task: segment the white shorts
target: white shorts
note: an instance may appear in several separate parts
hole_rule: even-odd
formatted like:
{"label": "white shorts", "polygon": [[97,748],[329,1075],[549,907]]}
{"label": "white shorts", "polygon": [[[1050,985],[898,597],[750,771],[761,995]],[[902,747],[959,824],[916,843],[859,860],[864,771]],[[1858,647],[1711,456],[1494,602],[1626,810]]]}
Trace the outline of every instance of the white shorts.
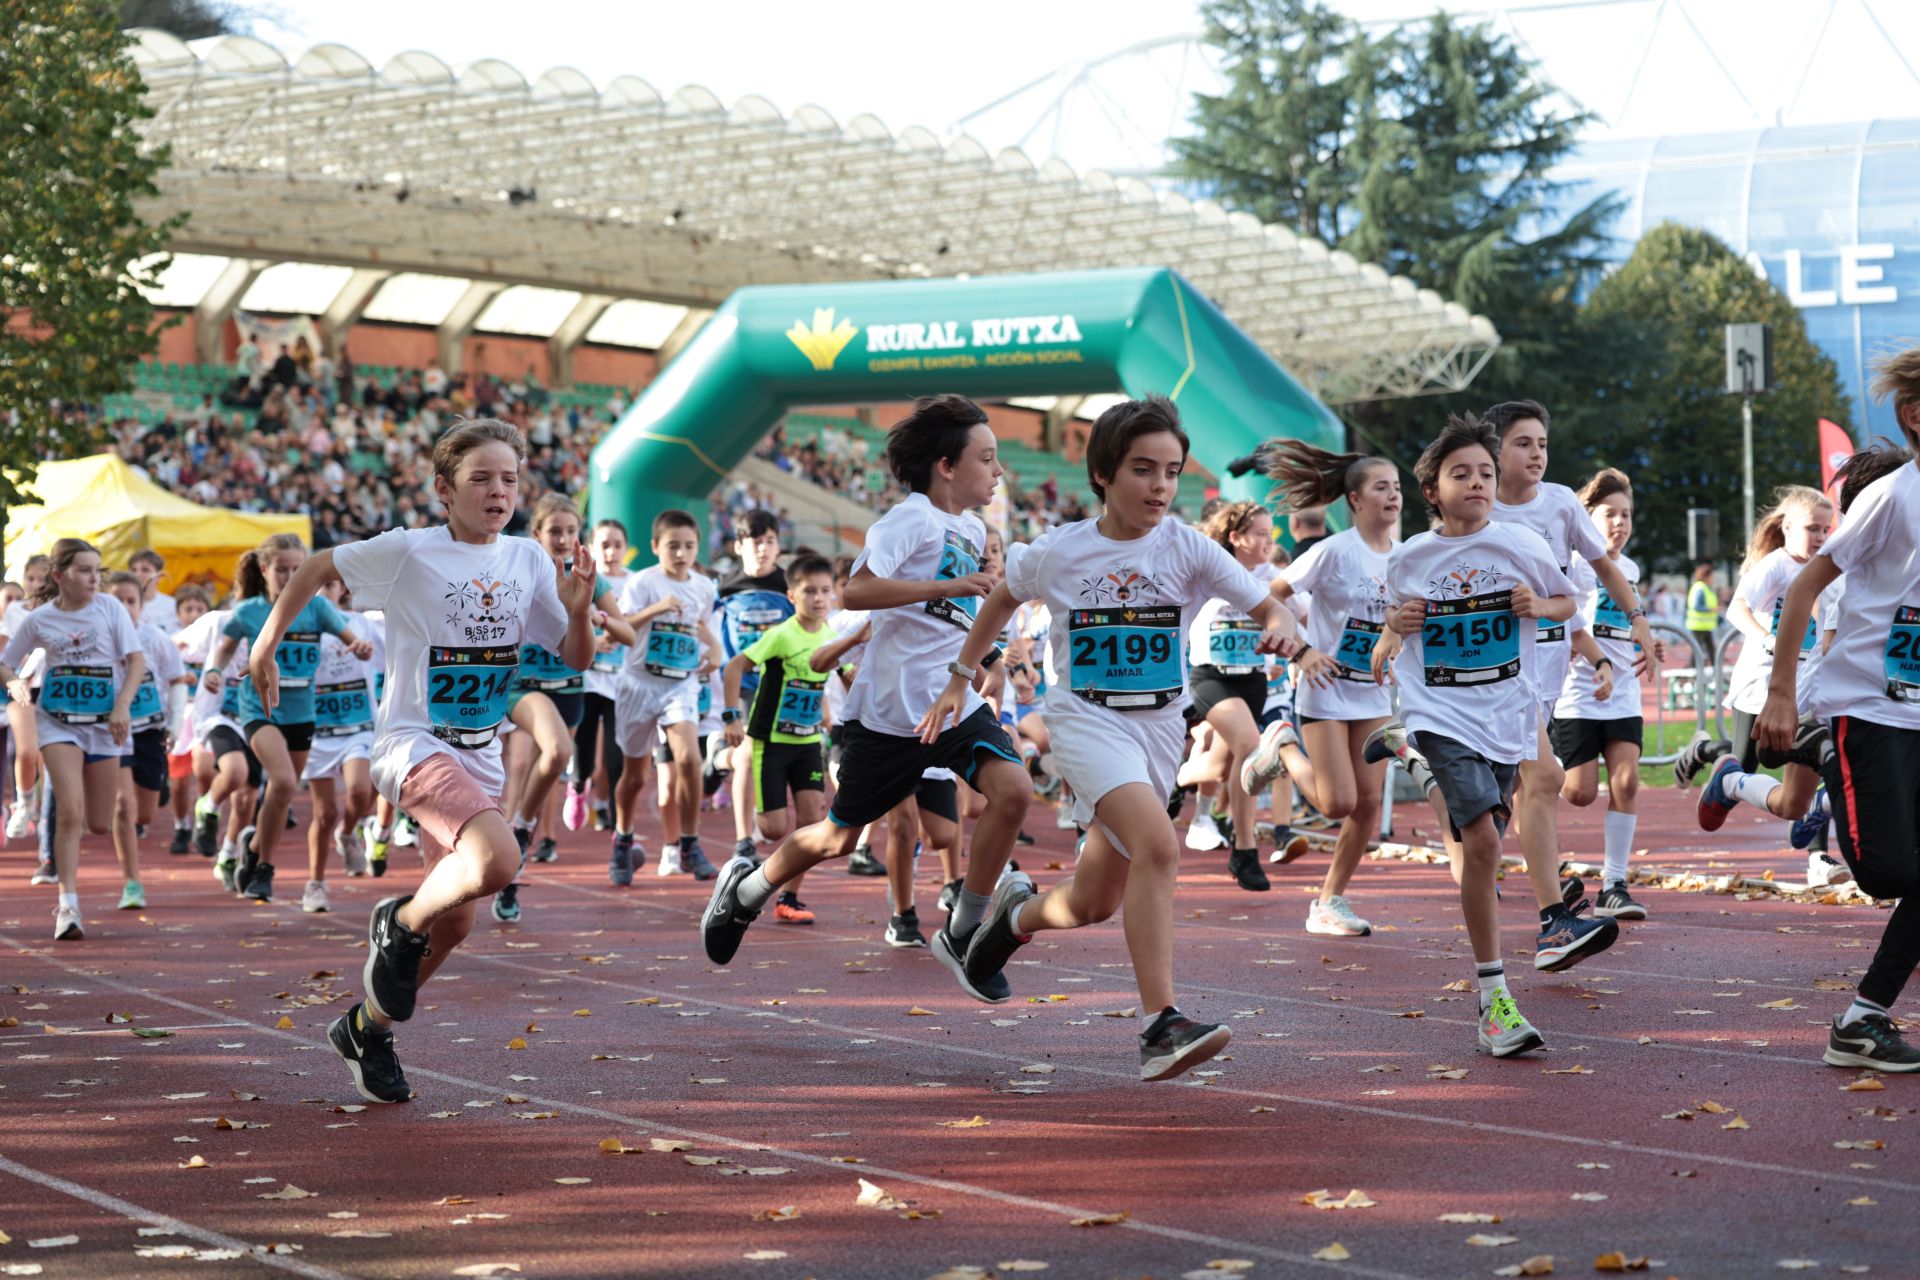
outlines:
{"label": "white shorts", "polygon": [[626,758],[651,757],[659,729],[697,720],[698,682],[691,676],[670,683],[646,675],[623,675],[616,700],[617,743]]}
{"label": "white shorts", "polygon": [[[1055,774],[1072,790],[1072,820],[1082,828],[1095,825],[1094,808],[1105,796],[1122,785],[1141,783],[1149,787],[1157,801],[1164,804],[1173,791],[1177,771],[1187,752],[1187,729],[1178,711],[1131,716],[1092,707],[1084,711],[1068,706],[1050,695],[1045,708]],[[1121,840],[1115,839],[1116,847],[1125,848]]]}
{"label": "white shorts", "polygon": [[355,759],[370,761],[373,739],[371,730],[343,736],[315,736],[302,775],[302,780],[339,779],[343,762]]}
{"label": "white shorts", "polygon": [[130,732],[126,745],[115,744],[107,723],[70,725],[58,720],[43,710],[36,708],[36,728],[40,747],[59,744],[75,745],[87,756],[101,757],[126,755],[132,751],[132,736]]}

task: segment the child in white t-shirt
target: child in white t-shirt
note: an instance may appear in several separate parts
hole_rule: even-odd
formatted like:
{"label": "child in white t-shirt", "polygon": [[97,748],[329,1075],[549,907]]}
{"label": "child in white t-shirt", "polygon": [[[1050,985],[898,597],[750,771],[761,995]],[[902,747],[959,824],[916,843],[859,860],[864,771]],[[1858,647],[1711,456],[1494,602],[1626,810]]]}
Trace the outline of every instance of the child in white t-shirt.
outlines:
{"label": "child in white t-shirt", "polygon": [[500,534],[512,516],[526,444],[516,428],[495,419],[463,422],[439,438],[432,453],[434,495],[447,510],[447,526],[396,531],[322,552],[303,563],[280,593],[252,649],[250,672],[258,698],[270,709],[279,697],[276,648],[293,619],[326,581],[343,580],[361,608],[384,610],[388,677],[376,719],[372,774],[377,789],[418,824],[427,873],[415,894],[381,900],[370,916],[364,999],[329,1027],[329,1038],[369,1102],[402,1102],[411,1094],[393,1049],[392,1024],[412,1017],[419,989],[471,929],[475,904],[511,882],[521,863],[520,847],[499,804],[504,785],[499,732],[519,670],[521,644],[539,644],[579,671],[591,663],[595,573],[591,558],[576,546],[568,573],[538,543]]}
{"label": "child in white t-shirt", "polygon": [[1167,806],[1186,747],[1185,706],[1190,702],[1182,637],[1210,598],[1245,615],[1259,629],[1245,654],[1287,653],[1297,641],[1294,619],[1218,541],[1166,517],[1188,455],[1188,440],[1172,402],[1157,396],[1115,405],[1094,424],[1086,449],[1090,486],[1106,507],[1102,517],[1063,525],[1009,555],[1007,579],[983,603],[948,685],[921,721],[922,740],[932,741],[964,712],[970,691],[963,672],[979,663],[1023,600],[1042,599],[1052,613],[1045,701],[1054,766],[1073,792],[1073,818],[1088,834],[1072,877],[1039,898],[1022,878],[1011,877],[996,891],[987,921],[974,938],[965,962],[970,971],[997,972],[1037,930],[1078,928],[1108,919],[1125,904],[1129,952],[1142,999],[1141,1079],[1169,1079],[1216,1055],[1232,1037],[1227,1027],[1190,1020],[1174,1004],[1172,906],[1180,849]]}

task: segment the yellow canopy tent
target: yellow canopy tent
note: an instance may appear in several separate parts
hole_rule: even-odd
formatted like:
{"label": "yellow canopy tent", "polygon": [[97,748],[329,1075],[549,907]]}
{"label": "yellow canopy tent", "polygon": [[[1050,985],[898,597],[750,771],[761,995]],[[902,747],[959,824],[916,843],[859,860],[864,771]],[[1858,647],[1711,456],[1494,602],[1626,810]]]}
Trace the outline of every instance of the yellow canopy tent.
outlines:
{"label": "yellow canopy tent", "polygon": [[7,513],[5,551],[6,575],[16,581],[28,556],[48,552],[61,537],[82,537],[100,549],[105,568],[125,569],[133,552],[147,548],[159,552],[166,560],[163,590],[187,581],[208,583],[223,591],[229,586],[238,556],[274,533],[292,532],[311,544],[311,523],[306,515],[253,514],[202,505],[162,489],[115,455],[103,454],[80,459],[42,463],[29,490],[41,502],[12,508]]}

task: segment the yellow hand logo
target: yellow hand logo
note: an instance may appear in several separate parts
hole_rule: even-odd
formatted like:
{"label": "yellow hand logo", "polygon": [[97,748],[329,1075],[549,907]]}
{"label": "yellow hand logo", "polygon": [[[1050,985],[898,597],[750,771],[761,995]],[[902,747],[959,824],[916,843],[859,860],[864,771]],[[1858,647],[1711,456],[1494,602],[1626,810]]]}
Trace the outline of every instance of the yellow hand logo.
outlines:
{"label": "yellow hand logo", "polygon": [[859,328],[844,318],[835,323],[833,307],[814,310],[811,330],[797,320],[785,335],[809,360],[815,371],[830,371],[838,356],[859,332]]}

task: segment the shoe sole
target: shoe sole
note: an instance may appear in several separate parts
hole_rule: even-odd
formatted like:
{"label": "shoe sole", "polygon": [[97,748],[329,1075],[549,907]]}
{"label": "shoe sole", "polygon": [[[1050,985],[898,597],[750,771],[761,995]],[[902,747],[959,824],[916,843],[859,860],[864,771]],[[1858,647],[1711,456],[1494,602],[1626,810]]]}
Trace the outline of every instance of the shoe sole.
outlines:
{"label": "shoe sole", "polygon": [[898,949],[924,949],[929,945],[924,937],[896,938],[890,934],[884,939],[889,946]]}
{"label": "shoe sole", "polygon": [[1309,920],[1305,926],[1305,931],[1313,935],[1339,937],[1369,937],[1372,931],[1371,926],[1358,930],[1352,930],[1339,926],[1321,925]]}
{"label": "shoe sole", "polygon": [[942,929],[936,932],[931,948],[933,954],[952,974],[963,990],[976,1001],[992,1005],[1001,1004],[1012,998],[1011,990],[1004,996],[993,996],[982,992],[973,985],[966,972],[964,953],[956,955],[952,950],[952,940],[946,930]]}
{"label": "shoe sole", "polygon": [[[1733,759],[1730,757],[1721,757],[1715,761],[1702,790],[1702,794],[1696,806],[1696,816],[1699,827],[1704,831],[1717,831],[1722,827],[1733,809],[1732,805],[1723,806],[1710,804],[1706,796],[1713,790],[1715,780],[1722,772],[1721,761]],[[1734,767],[1738,766],[1738,761],[1733,761]]]}
{"label": "shoe sole", "polygon": [[1311,845],[1305,836],[1295,836],[1284,846],[1275,850],[1269,857],[1269,864],[1287,865],[1301,858],[1309,851]]}
{"label": "shoe sole", "polygon": [[1546,972],[1560,972],[1572,967],[1583,960],[1606,951],[1618,938],[1617,926],[1611,931],[1598,929],[1588,932],[1574,948],[1562,953],[1546,964],[1540,963],[1540,957],[1536,954],[1535,969]]}
{"label": "shoe sole", "polygon": [[307,905],[303,903],[302,908],[303,912],[313,914],[329,913],[330,907],[325,905],[313,906]]}
{"label": "shoe sole", "polygon": [[1892,1063],[1866,1055],[1835,1049],[1830,1045],[1823,1054],[1823,1063],[1834,1066],[1860,1068],[1881,1072],[1905,1074],[1920,1073],[1920,1062],[1904,1064]]}
{"label": "shoe sole", "polygon": [[1645,920],[1648,914],[1644,906],[1637,904],[1627,907],[1615,907],[1597,906],[1594,910],[1595,916],[1614,919],[1639,920]]}
{"label": "shoe sole", "polygon": [[724,959],[714,955],[708,940],[708,927],[720,903],[723,890],[729,885],[728,877],[724,873],[717,876],[707,905],[702,915],[701,928],[703,947],[710,961],[716,964],[729,964],[744,938],[745,930],[734,940],[732,948]]}
{"label": "shoe sole", "polygon": [[1187,1044],[1171,1057],[1141,1064],[1141,1082],[1153,1082],[1174,1078],[1211,1059],[1227,1047],[1232,1037],[1229,1029],[1221,1025],[1205,1036]]}
{"label": "shoe sole", "polygon": [[84,928],[78,925],[73,925],[55,935],[55,941],[76,941],[85,939]]}
{"label": "shoe sole", "polygon": [[1527,1036],[1510,1046],[1498,1047],[1484,1035],[1480,1037],[1480,1049],[1495,1058],[1504,1058],[1516,1056],[1543,1047],[1545,1042],[1537,1031],[1530,1031]]}
{"label": "shoe sole", "polygon": [[335,1034],[336,1028],[342,1028],[346,1019],[344,1015],[328,1027],[328,1038],[330,1045],[345,1064],[353,1078],[355,1090],[366,1101],[386,1105],[391,1105],[405,1100],[383,1098],[373,1093],[365,1083],[362,1067],[359,1061],[342,1048]]}

